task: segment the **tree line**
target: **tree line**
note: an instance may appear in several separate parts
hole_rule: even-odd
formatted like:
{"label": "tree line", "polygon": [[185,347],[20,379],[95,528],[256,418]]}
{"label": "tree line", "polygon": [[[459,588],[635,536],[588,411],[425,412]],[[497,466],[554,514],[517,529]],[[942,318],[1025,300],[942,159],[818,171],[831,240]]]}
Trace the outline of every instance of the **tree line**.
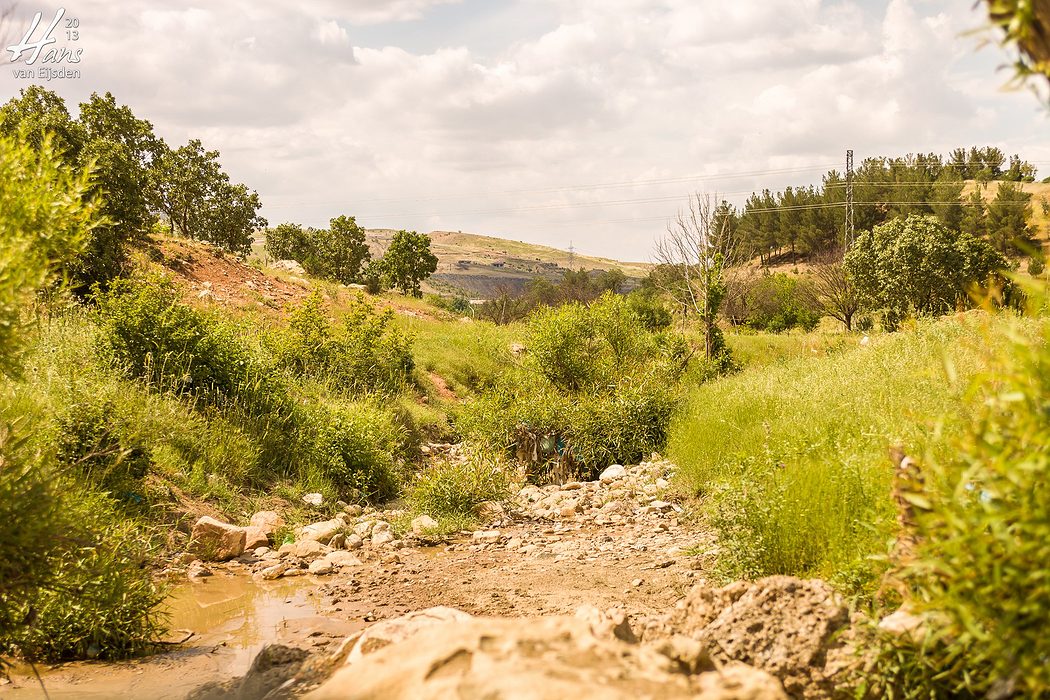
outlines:
{"label": "tree line", "polygon": [[[1031,249],[1031,195],[1023,191],[1020,183],[1034,181],[1035,168],[1015,154],[1008,159],[997,147],[975,148],[953,150],[947,158],[931,153],[892,158],[880,157],[866,158],[854,172],[855,231],[866,231],[895,218],[914,214],[935,216],[951,230],[988,238],[1003,254],[1028,253]],[[835,169],[823,175],[821,186],[787,187],[778,193],[767,189],[752,194],[740,210],[722,201],[718,213],[733,228],[737,244],[766,264],[788,252],[791,258],[816,259],[842,246],[847,183],[844,175]],[[982,192],[992,180],[998,183],[995,198],[986,203]],[[971,193],[964,197],[968,181],[973,181]]]}
{"label": "tree line", "polygon": [[99,202],[101,223],[92,228],[85,252],[69,263],[67,271],[76,290],[85,291],[95,284],[106,285],[125,269],[129,244],[140,241],[162,218],[173,233],[208,242],[242,256],[250,252],[254,231],[267,225],[258,213],[262,203],[257,193],[243,184],[233,182],[219,162],[219,152],[207,149],[196,139],[174,149],[155,133],[152,123],[136,116],[128,106],[118,104],[112,93],[92,94],[73,118],[60,95],[34,84],[0,107],[0,135],[20,139],[38,151],[48,144],[73,171],[91,169],[92,177],[88,197]]}

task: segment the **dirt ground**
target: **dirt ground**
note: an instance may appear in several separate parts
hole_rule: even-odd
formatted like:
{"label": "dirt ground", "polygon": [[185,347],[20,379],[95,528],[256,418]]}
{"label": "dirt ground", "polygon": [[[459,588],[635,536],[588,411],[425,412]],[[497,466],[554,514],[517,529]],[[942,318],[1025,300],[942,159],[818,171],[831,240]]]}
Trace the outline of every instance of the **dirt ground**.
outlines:
{"label": "dirt ground", "polygon": [[[264,644],[274,642],[318,652],[334,649],[344,638],[374,622],[439,605],[454,607],[476,615],[513,616],[571,614],[583,605],[624,609],[633,621],[668,612],[698,579],[717,548],[712,533],[684,522],[677,507],[628,487],[618,491],[604,488],[576,489],[536,489],[533,498],[546,499],[496,516],[486,528],[434,547],[404,539],[400,548],[361,552],[363,563],[326,576],[302,576],[265,582],[251,576],[252,558],[213,567],[214,575],[181,585],[173,596],[172,625],[193,630],[193,637],[174,651],[124,663],[78,662],[39,669],[50,698],[184,698],[191,690],[209,681],[220,681],[245,673],[252,657]],[[0,691],[0,697],[20,698],[45,697],[30,669],[20,666]],[[578,506],[589,492],[595,507]]]}

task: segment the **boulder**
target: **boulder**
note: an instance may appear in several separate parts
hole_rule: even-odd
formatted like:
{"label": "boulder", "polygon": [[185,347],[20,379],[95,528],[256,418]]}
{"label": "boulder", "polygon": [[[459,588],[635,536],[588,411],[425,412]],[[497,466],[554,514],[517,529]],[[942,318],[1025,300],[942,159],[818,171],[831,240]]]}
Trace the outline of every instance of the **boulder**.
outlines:
{"label": "boulder", "polygon": [[321,557],[328,553],[329,548],[322,544],[314,540],[302,540],[294,543],[291,553],[298,558],[309,561]]}
{"label": "boulder", "polygon": [[327,543],[338,533],[345,527],[345,523],[339,519],[330,520],[312,523],[305,526],[298,530],[296,534],[296,540],[312,540]]}
{"label": "boulder", "polygon": [[267,535],[273,535],[276,530],[285,524],[284,520],[276,511],[260,511],[252,515],[249,522],[249,527],[256,527],[261,529]]}
{"label": "boulder", "polygon": [[308,493],[303,496],[302,500],[305,504],[310,505],[316,507],[320,507],[323,503],[323,495],[319,493]]}
{"label": "boulder", "polygon": [[215,519],[209,516],[203,516],[194,524],[191,534],[191,546],[193,551],[203,559],[214,561],[225,561],[240,556],[245,550],[246,535],[244,529]]}
{"label": "boulder", "polygon": [[[306,697],[316,700],[363,700],[367,699],[412,700],[455,698],[463,700],[551,700],[576,697],[624,700],[642,697],[674,699],[700,697],[722,700],[786,700],[777,680],[762,672],[737,665],[726,671],[687,672],[681,663],[649,647],[594,635],[587,622],[569,617],[514,618],[469,618],[446,621],[430,619],[419,625],[401,618],[375,625],[360,636],[344,667]],[[407,635],[364,653],[358,653],[358,646],[368,646],[365,636],[377,627],[396,625]]]}
{"label": "boulder", "polygon": [[449,622],[470,620],[473,616],[467,613],[451,607],[438,606],[422,610],[415,611],[394,619],[381,621],[364,630],[352,644],[346,662],[349,665],[360,661],[363,657],[389,645],[397,643],[409,638],[427,627]]}
{"label": "boulder", "polygon": [[335,569],[334,564],[326,558],[319,558],[309,563],[308,570],[309,573],[315,575],[324,575],[332,573]]}
{"label": "boulder", "polygon": [[267,547],[270,545],[268,534],[264,528],[250,525],[242,529],[245,531],[245,551],[253,551],[262,547]]}
{"label": "boulder", "polygon": [[380,530],[377,528],[372,535],[371,541],[373,546],[377,547],[392,543],[397,539],[391,530],[387,529]]}
{"label": "boulder", "polygon": [[739,661],[768,672],[780,679],[792,697],[831,696],[835,683],[824,670],[829,651],[838,644],[835,634],[849,623],[848,611],[842,600],[826,582],[814,579],[804,580],[787,576],[772,576],[753,582],[738,581],[722,588],[694,587],[676,607],[669,619],[671,629],[699,641],[709,648],[714,659],[720,662]]}
{"label": "boulder", "polygon": [[411,527],[413,534],[420,536],[426,535],[431,533],[438,529],[439,523],[431,517],[424,514],[412,520]]}
{"label": "boulder", "polygon": [[599,482],[611,482],[625,477],[627,472],[624,466],[617,464],[612,464],[600,473],[599,478]]}

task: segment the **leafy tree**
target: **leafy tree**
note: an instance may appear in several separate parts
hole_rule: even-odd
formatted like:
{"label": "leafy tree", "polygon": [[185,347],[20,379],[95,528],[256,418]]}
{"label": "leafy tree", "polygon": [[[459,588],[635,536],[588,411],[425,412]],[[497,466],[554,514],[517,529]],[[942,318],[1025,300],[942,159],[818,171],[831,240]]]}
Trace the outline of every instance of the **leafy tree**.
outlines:
{"label": "leafy tree", "polygon": [[19,97],[13,98],[0,109],[0,134],[10,137],[17,136],[21,132],[25,141],[32,147],[41,148],[47,134],[51,134],[50,145],[53,153],[57,154],[70,164],[78,163],[84,143],[84,136],[80,125],[72,119],[63,99],[57,94],[38,85],[32,85],[20,91]]}
{"label": "leafy tree", "polygon": [[308,234],[301,225],[287,221],[273,228],[268,228],[265,233],[265,250],[274,260],[289,260],[300,261],[306,259],[310,254],[312,243]]}
{"label": "leafy tree", "polygon": [[352,217],[342,215],[330,220],[330,229],[312,232],[311,250],[302,261],[306,270],[312,274],[347,284],[359,281],[363,267],[371,258],[364,231]]}
{"label": "leafy tree", "polygon": [[251,250],[253,231],[266,226],[266,220],[257,213],[262,204],[258,194],[242,184],[234,184],[220,166],[218,151],[206,151],[199,140],[193,139],[185,146],[172,150],[164,146],[152,173],[158,208],[166,214],[174,231],[189,238],[206,241],[242,256]]}
{"label": "leafy tree", "polygon": [[983,237],[987,231],[986,208],[984,200],[978,187],[968,196],[959,224],[959,230],[965,234],[976,237]]}
{"label": "leafy tree", "polygon": [[382,259],[382,271],[392,287],[396,287],[404,294],[418,297],[422,296],[420,283],[436,271],[438,259],[430,250],[431,239],[428,235],[402,230],[395,233],[392,241]]}
{"label": "leafy tree", "polygon": [[886,327],[894,328],[907,314],[936,315],[950,312],[967,301],[967,296],[973,287],[988,284],[993,276],[1006,268],[1007,260],[987,242],[964,233],[956,234],[933,217],[914,215],[895,219],[860,234],[844,259],[845,271],[855,283],[862,300],[872,308],[884,310]]}
{"label": "leafy tree", "polygon": [[1023,191],[1019,185],[1005,181],[999,184],[996,196],[988,206],[987,219],[988,233],[994,245],[1003,253],[1020,252],[1027,252],[1031,245],[1031,229],[1028,223],[1032,211],[1030,203],[1031,194]]}

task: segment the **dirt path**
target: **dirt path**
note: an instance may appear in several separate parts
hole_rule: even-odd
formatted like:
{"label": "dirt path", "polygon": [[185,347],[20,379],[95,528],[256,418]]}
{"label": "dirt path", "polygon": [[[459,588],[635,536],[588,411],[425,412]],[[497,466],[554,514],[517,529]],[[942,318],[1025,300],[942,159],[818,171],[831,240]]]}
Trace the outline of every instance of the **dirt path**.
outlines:
{"label": "dirt path", "polygon": [[[52,698],[182,698],[197,685],[244,674],[252,656],[265,643],[274,642],[322,653],[337,646],[346,636],[374,622],[439,605],[458,608],[475,615],[520,616],[572,613],[582,606],[624,609],[631,619],[642,620],[667,612],[699,578],[698,569],[715,551],[713,535],[683,522],[680,506],[663,500],[670,463],[653,462],[626,469],[603,481],[524,488],[505,509],[496,507],[484,528],[439,546],[428,546],[408,536],[375,546],[368,536],[354,551],[359,564],[338,567],[329,576],[296,576],[267,582],[248,575],[270,566],[280,555],[271,552],[212,567],[214,575],[180,588],[174,624],[190,627],[197,634],[179,651],[121,664],[77,663],[44,670],[44,678]],[[17,698],[44,697],[24,668],[0,695]],[[350,519],[348,530],[363,525],[378,533],[375,524],[396,514],[372,511]],[[286,554],[279,561],[294,561],[297,574],[311,561]],[[332,553],[331,548],[321,545],[314,557]]]}

